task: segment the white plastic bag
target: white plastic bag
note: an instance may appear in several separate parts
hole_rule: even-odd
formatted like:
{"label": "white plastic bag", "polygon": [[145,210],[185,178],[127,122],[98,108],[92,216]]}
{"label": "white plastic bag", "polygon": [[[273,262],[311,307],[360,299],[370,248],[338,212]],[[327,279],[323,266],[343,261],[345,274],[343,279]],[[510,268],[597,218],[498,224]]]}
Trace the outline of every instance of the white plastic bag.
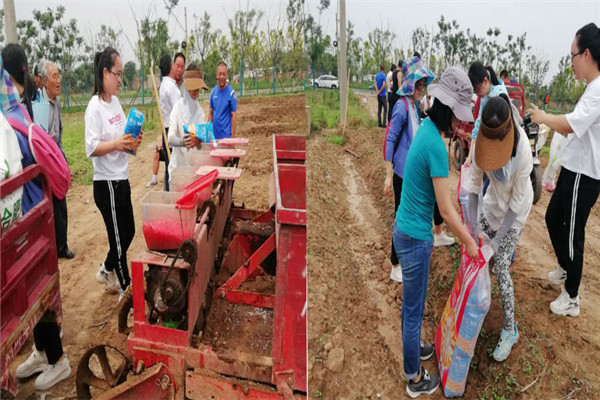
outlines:
{"label": "white plastic bag", "polygon": [[463,220],[468,226],[469,224],[468,206],[469,192],[471,182],[472,170],[469,166],[462,165],[460,173],[458,191],[458,199],[462,217]]}
{"label": "white plastic bag", "polygon": [[[23,170],[21,162],[22,155],[15,132],[5,118],[3,114],[0,114],[0,181],[4,180],[17,173]],[[0,200],[0,206],[1,228],[3,232],[7,228],[22,216],[22,207],[21,203],[22,199],[23,189],[24,188],[20,187]]]}
{"label": "white plastic bag", "polygon": [[553,192],[556,185],[556,179],[560,163],[562,152],[566,144],[567,138],[561,134],[555,132],[551,143],[550,150],[549,161],[542,178],[542,187],[549,192]]}

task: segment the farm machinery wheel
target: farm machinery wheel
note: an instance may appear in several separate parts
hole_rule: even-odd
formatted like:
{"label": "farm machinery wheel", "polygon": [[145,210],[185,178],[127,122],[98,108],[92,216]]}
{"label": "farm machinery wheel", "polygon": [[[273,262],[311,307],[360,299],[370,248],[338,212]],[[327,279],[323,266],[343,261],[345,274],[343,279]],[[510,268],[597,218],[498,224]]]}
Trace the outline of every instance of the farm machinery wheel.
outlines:
{"label": "farm machinery wheel", "polygon": [[76,379],[77,399],[92,399],[91,387],[106,391],[124,382],[132,368],[132,363],[122,352],[115,348],[107,345],[99,345],[88,350],[82,357],[78,365]]}

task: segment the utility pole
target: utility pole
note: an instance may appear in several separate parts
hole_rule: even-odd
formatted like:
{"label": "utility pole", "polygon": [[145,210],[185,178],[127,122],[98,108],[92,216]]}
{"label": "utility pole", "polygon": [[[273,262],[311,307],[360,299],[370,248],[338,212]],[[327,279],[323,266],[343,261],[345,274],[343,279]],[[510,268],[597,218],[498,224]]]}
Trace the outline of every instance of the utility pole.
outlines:
{"label": "utility pole", "polygon": [[347,41],[346,34],[347,36],[346,19],[346,0],[339,0],[340,13],[339,28],[340,36],[338,66],[339,70],[338,80],[340,93],[340,124],[345,127],[346,123],[347,115],[346,109],[347,107],[348,91],[348,85],[347,54]]}
{"label": "utility pole", "polygon": [[186,60],[189,60],[188,55],[189,44],[188,39],[188,35],[187,16],[187,7],[184,7],[185,25],[185,41],[186,45],[185,50],[185,56]]}
{"label": "utility pole", "polygon": [[14,0],[4,0],[4,18],[6,26],[6,33],[7,43],[18,43],[16,23],[16,16],[15,11]]}

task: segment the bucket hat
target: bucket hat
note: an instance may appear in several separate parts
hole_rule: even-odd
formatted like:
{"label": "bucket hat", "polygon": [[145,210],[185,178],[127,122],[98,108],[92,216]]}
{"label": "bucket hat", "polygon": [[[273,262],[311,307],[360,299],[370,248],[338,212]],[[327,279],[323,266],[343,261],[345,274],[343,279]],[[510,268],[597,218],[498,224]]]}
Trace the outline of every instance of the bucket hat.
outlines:
{"label": "bucket hat", "polygon": [[411,95],[414,93],[415,83],[422,78],[427,78],[426,85],[428,85],[434,80],[435,76],[432,72],[423,67],[420,58],[416,57],[412,57],[403,63],[402,74],[403,77],[402,84],[397,93],[398,95],[403,96]]}
{"label": "bucket hat", "polygon": [[183,84],[186,89],[192,91],[190,90],[202,89],[209,90],[204,80],[203,81],[203,76],[201,71],[189,70],[184,72],[184,80]]}
{"label": "bucket hat", "polygon": [[471,100],[473,92],[472,86],[466,73],[461,69],[457,67],[448,67],[442,75],[438,84],[433,84],[428,88],[428,93],[433,96],[447,106],[451,108],[454,114],[460,121],[473,122],[474,120],[471,109]]}
{"label": "bucket hat", "polygon": [[512,154],[514,143],[514,128],[512,114],[512,110],[506,119],[499,127],[493,128],[488,127],[482,122],[480,128],[480,134],[477,139],[475,146],[475,162],[483,171],[494,171],[499,169],[506,165],[510,159]]}

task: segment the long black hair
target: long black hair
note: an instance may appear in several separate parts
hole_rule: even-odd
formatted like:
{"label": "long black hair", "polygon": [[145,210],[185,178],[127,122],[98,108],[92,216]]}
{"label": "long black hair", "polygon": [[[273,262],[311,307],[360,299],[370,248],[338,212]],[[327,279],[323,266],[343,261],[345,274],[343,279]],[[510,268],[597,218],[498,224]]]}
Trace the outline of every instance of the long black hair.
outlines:
{"label": "long black hair", "polygon": [[172,66],[171,58],[169,54],[165,54],[160,57],[159,63],[159,67],[161,74],[162,77],[169,75],[169,74],[171,70],[171,64]]}
{"label": "long black hair", "polygon": [[600,69],[600,30],[595,23],[589,23],[577,31],[576,36],[577,41],[577,45],[580,51],[589,50],[599,69]]}
{"label": "long black hair", "polygon": [[435,98],[432,107],[428,111],[428,115],[431,120],[436,126],[439,131],[444,132],[446,137],[450,137],[452,133],[451,126],[453,113],[452,109],[448,106],[442,103],[439,99]]}
{"label": "long black hair", "polygon": [[473,87],[473,90],[476,91],[477,87],[487,78],[490,80],[491,84],[495,86],[500,84],[495,72],[491,66],[484,66],[481,62],[477,61],[472,63],[469,69],[468,74],[469,79]]}
{"label": "long black hair", "polygon": [[102,96],[105,92],[103,84],[103,73],[105,67],[109,72],[114,65],[116,58],[120,56],[118,52],[114,48],[110,47],[106,47],[102,52],[96,52],[94,60],[94,90],[93,95]]}
{"label": "long black hair", "polygon": [[29,73],[27,57],[24,50],[19,44],[12,43],[6,45],[2,50],[1,54],[5,69],[15,81],[24,87],[24,91],[20,95],[31,118],[34,118],[32,105],[32,101],[36,100],[37,96],[37,88]]}
{"label": "long black hair", "polygon": [[512,113],[512,107],[509,98],[503,93],[498,96],[490,98],[486,103],[482,111],[482,123],[491,128],[496,128],[502,125],[510,115],[512,119],[514,134],[514,142],[511,157],[515,157],[517,153],[518,145],[520,137],[518,126]]}

